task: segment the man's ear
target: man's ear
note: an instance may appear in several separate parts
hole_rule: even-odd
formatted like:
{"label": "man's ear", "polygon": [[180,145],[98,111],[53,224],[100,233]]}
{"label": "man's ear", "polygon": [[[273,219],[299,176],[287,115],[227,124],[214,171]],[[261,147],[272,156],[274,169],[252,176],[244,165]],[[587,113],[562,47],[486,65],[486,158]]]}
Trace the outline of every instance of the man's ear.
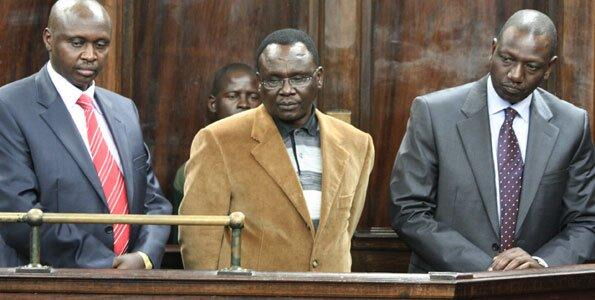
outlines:
{"label": "man's ear", "polygon": [[42,33],[42,38],[44,42],[46,49],[49,52],[51,52],[52,48],[52,34],[49,28],[45,28]]}
{"label": "man's ear", "polygon": [[217,111],[216,102],[216,98],[214,95],[210,95],[207,102],[207,106],[208,110],[212,113],[216,113]]}
{"label": "man's ear", "polygon": [[554,65],[558,58],[557,56],[553,56],[550,60],[548,64],[547,69],[544,75],[543,79],[544,81],[548,79],[550,79],[549,78],[551,74],[552,68]]}
{"label": "man's ear", "polygon": [[262,79],[259,72],[258,71],[256,72],[255,73],[257,81],[257,87],[258,85],[257,89],[260,95],[262,93],[262,89],[261,91],[262,85]]}
{"label": "man's ear", "polygon": [[490,58],[490,62],[492,60],[496,50],[498,40],[496,39],[498,38],[493,38],[492,43]]}
{"label": "man's ear", "polygon": [[319,66],[316,71],[315,73],[315,77],[317,86],[318,89],[322,89],[323,85],[324,77],[324,71],[322,66]]}

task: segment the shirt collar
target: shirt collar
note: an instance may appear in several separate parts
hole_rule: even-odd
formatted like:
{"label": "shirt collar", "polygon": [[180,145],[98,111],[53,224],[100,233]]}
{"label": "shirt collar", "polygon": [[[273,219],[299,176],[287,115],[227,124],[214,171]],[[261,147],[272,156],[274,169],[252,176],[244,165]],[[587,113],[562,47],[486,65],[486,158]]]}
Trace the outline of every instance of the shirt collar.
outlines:
{"label": "shirt collar", "polygon": [[511,107],[517,112],[521,119],[529,122],[529,111],[533,93],[529,95],[523,100],[511,105],[511,103],[501,98],[496,92],[492,82],[491,76],[489,76],[487,82],[487,89],[488,107],[489,115],[495,114],[509,107]]}
{"label": "shirt collar", "polygon": [[48,62],[47,67],[48,73],[52,82],[53,83],[62,99],[68,107],[75,105],[78,100],[83,93],[90,97],[93,101],[93,106],[97,109],[96,103],[94,99],[95,84],[94,80],[87,90],[82,91],[78,88],[72,84],[55,70],[50,62]]}
{"label": "shirt collar", "polygon": [[283,138],[287,137],[293,131],[297,129],[301,129],[305,131],[308,135],[313,136],[317,136],[319,129],[317,118],[315,112],[315,107],[313,104],[312,108],[312,112],[310,117],[306,123],[300,128],[295,128],[286,122],[282,121],[275,117],[274,120],[277,127],[282,137]]}

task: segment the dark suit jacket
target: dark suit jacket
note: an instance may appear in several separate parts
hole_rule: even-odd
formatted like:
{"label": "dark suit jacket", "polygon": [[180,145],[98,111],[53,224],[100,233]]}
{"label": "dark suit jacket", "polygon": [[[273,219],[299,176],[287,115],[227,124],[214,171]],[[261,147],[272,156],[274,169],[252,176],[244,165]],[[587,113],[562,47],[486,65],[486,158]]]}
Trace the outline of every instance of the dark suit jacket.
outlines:
{"label": "dark suit jacket", "polygon": [[[0,175],[0,211],[25,212],[34,207],[38,207],[47,212],[90,213],[109,213],[106,201],[98,176],[82,139],[71,117],[44,67],[36,74],[0,88]],[[171,214],[171,206],[161,193],[158,182],[152,171],[149,152],[144,144],[137,111],[132,101],[110,91],[96,87],[95,98],[102,111],[110,129],[120,156],[125,180],[130,214]],[[56,267],[110,268],[114,257],[112,226],[93,224],[47,224],[42,227],[42,243],[41,262]],[[159,268],[170,226],[132,226],[129,252],[142,251],[150,257],[155,266]],[[0,227],[0,232],[5,242],[21,256],[27,256],[29,249],[29,226],[24,224],[13,224]]]}
{"label": "dark suit jacket", "polygon": [[[487,269],[498,252],[499,226],[487,100],[487,77],[476,82],[422,96],[414,100],[406,134],[398,152],[390,182],[392,226],[414,251],[409,269],[414,272],[441,271],[479,271]],[[542,89],[536,89],[532,100],[524,174],[516,231],[516,245],[531,254],[542,258],[551,266],[580,263],[589,257],[595,246],[595,209],[593,194],[595,184],[593,148],[586,111],[558,98]]]}

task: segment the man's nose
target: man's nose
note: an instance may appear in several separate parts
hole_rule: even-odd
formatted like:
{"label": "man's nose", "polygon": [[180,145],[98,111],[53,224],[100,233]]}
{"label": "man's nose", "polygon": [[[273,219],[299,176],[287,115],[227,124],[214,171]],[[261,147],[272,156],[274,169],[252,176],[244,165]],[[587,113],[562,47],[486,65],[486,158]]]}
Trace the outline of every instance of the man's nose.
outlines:
{"label": "man's nose", "polygon": [[516,63],[508,72],[508,78],[512,81],[516,83],[521,83],[523,80],[524,76],[523,72],[522,65],[521,63]]}
{"label": "man's nose", "polygon": [[238,108],[242,108],[246,109],[250,108],[250,107],[247,94],[243,94],[245,93],[241,94],[240,93],[239,101],[238,99],[237,106]]}
{"label": "man's nose", "polygon": [[280,94],[285,95],[291,95],[295,93],[294,89],[290,83],[288,78],[284,78],[286,79],[283,79],[283,84],[280,91]]}
{"label": "man's nose", "polygon": [[83,46],[83,51],[81,54],[81,59],[88,61],[95,61],[97,58],[97,56],[94,48],[92,44],[90,43],[88,43]]}

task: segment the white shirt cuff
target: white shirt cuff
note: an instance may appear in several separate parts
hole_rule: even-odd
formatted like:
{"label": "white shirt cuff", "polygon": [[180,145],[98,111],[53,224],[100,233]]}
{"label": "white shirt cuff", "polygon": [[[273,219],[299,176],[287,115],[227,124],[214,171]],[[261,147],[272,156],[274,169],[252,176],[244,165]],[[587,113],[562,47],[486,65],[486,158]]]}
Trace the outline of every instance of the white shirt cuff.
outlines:
{"label": "white shirt cuff", "polygon": [[545,268],[549,267],[549,265],[541,258],[537,256],[532,256],[532,258],[536,260],[539,264]]}

